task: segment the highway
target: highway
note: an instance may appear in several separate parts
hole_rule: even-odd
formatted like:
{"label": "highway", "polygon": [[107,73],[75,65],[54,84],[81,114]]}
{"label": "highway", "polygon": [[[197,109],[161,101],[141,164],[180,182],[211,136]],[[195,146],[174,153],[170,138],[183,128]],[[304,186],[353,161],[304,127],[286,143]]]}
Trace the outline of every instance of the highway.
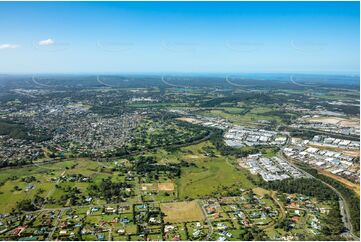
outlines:
{"label": "highway", "polygon": [[244,88],[246,86],[244,85],[237,84],[231,81],[230,81],[228,76],[226,76],[225,81],[229,84],[236,87],[240,87]]}

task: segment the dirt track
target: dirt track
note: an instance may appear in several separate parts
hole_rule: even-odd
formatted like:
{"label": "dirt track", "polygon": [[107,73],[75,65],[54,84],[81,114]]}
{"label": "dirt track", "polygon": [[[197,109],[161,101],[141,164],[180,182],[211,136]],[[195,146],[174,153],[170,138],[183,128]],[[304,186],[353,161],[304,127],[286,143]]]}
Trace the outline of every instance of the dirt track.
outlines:
{"label": "dirt track", "polygon": [[324,175],[332,178],[340,182],[346,186],[351,189],[360,197],[360,185],[358,184],[353,183],[350,181],[346,179],[333,174],[329,172],[324,170],[318,169],[319,172]]}

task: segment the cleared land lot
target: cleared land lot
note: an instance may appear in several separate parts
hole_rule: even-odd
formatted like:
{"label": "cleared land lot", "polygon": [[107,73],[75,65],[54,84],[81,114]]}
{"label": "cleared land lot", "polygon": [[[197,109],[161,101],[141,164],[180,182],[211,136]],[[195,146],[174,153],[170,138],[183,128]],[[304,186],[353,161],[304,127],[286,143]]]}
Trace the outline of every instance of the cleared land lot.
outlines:
{"label": "cleared land lot", "polygon": [[346,179],[339,176],[333,174],[325,170],[319,169],[318,170],[319,172],[340,182],[347,187],[352,190],[356,193],[359,198],[360,196],[360,185],[358,184],[356,184]]}
{"label": "cleared land lot", "polygon": [[183,118],[177,118],[177,120],[187,122],[194,124],[197,124],[202,123],[198,120],[193,118],[181,117]]}
{"label": "cleared land lot", "polygon": [[167,182],[163,183],[147,183],[141,184],[141,190],[144,191],[174,191],[175,187],[173,182]]}
{"label": "cleared land lot", "polygon": [[254,193],[261,197],[265,196],[266,194],[270,195],[271,192],[260,187],[255,187],[257,188],[252,189]]}
{"label": "cleared land lot", "polygon": [[158,183],[158,190],[161,191],[174,191],[174,183],[170,182],[166,183]]}
{"label": "cleared land lot", "polygon": [[239,124],[243,125],[247,124],[251,127],[259,120],[275,121],[280,125],[283,121],[279,116],[275,115],[268,114],[276,109],[266,106],[262,107],[256,106],[258,107],[251,107],[249,111],[246,112],[244,108],[216,108],[198,111],[198,114],[208,117],[212,117],[223,118],[231,121],[235,123],[235,124]]}
{"label": "cleared land lot", "polygon": [[325,124],[332,124],[336,125],[337,124],[344,127],[351,127],[355,128],[359,127],[360,123],[359,119],[355,118],[349,118],[349,119],[337,117],[314,117],[307,120],[310,122],[321,122]]}
{"label": "cleared land lot", "polygon": [[165,203],[161,203],[160,207],[162,211],[165,215],[164,220],[166,222],[172,223],[187,222],[198,221],[202,221],[204,220],[204,216],[202,212],[201,208],[197,201],[193,201],[189,202],[183,202]]}

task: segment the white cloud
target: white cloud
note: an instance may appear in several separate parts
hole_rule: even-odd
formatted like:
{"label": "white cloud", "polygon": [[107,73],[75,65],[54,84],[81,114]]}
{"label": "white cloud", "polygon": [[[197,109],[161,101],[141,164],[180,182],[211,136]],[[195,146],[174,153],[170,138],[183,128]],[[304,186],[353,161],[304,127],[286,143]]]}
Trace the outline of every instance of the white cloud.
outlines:
{"label": "white cloud", "polygon": [[40,46],[47,46],[52,45],[56,42],[52,39],[50,38],[48,39],[39,41],[38,44]]}
{"label": "white cloud", "polygon": [[14,49],[20,47],[18,45],[14,44],[0,44],[0,49]]}

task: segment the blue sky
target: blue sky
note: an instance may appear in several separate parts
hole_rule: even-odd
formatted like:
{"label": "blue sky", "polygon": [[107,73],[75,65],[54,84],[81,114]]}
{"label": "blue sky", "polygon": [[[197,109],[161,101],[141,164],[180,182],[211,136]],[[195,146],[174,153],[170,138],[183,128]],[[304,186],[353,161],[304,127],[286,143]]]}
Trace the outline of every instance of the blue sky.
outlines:
{"label": "blue sky", "polygon": [[172,2],[147,3],[143,2],[49,2],[0,2],[0,73],[80,73],[89,72],[93,73],[166,72],[209,72],[232,73],[273,72],[296,73],[358,73],[360,61],[359,2]]}

